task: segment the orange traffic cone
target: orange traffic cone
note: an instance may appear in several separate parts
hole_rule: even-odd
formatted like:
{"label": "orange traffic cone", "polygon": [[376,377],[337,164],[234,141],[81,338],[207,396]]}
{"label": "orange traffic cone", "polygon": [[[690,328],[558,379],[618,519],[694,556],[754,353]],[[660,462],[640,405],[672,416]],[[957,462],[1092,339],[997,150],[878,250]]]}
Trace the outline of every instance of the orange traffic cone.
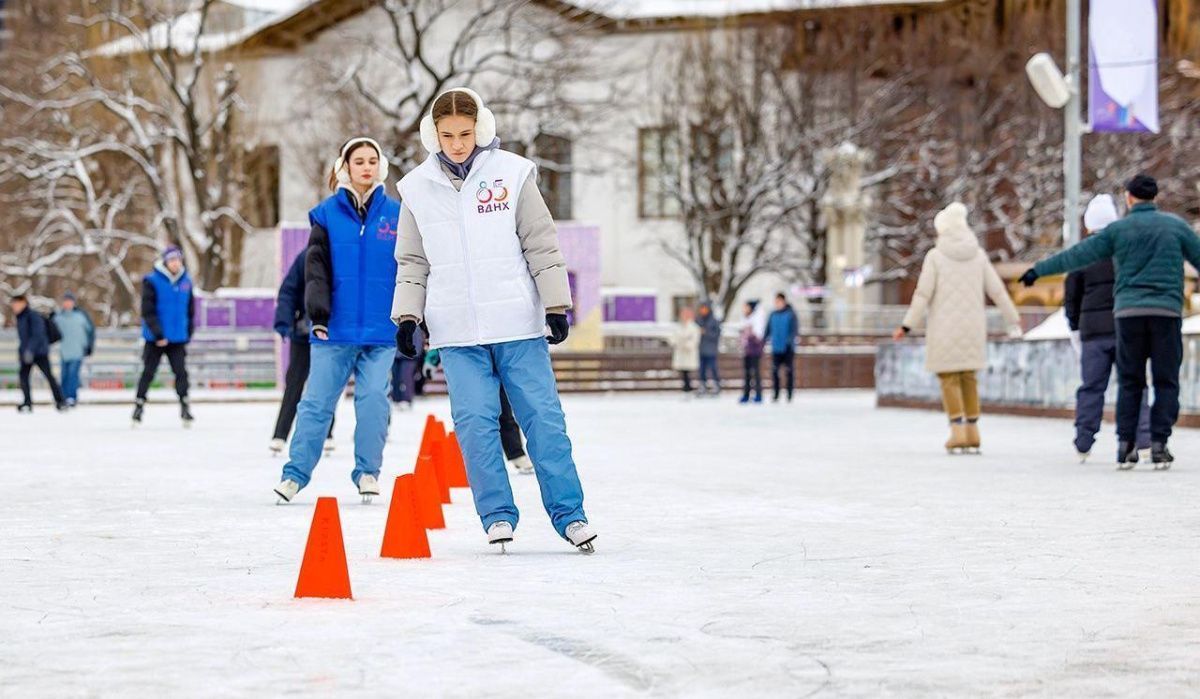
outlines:
{"label": "orange traffic cone", "polygon": [[435,467],[430,457],[419,457],[415,473],[417,510],[419,519],[423,527],[427,529],[444,529],[445,525]]}
{"label": "orange traffic cone", "polygon": [[431,554],[426,531],[417,518],[416,479],[411,473],[396,477],[395,481],[381,548],[380,557],[409,559],[414,558],[430,558]]}
{"label": "orange traffic cone", "polygon": [[337,500],[331,497],[319,497],[317,502],[294,595],[296,598],[311,597],[352,599],[351,589],[338,509]]}
{"label": "orange traffic cone", "polygon": [[466,468],[462,453],[455,432],[450,432],[446,440],[442,443],[440,456],[445,463],[448,483],[449,487],[470,487]]}
{"label": "orange traffic cone", "polygon": [[433,449],[439,435],[438,425],[440,424],[434,415],[429,414],[426,419],[420,444],[418,454],[434,454]]}

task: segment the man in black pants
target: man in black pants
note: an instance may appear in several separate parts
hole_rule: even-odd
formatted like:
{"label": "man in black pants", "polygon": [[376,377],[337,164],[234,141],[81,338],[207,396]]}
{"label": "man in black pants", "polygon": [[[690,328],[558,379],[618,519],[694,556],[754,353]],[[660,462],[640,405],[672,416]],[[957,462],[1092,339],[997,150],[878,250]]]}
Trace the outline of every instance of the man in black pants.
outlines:
{"label": "man in black pants", "polygon": [[780,374],[782,370],[786,377],[787,399],[790,403],[793,397],[794,381],[795,341],[799,331],[798,318],[783,293],[777,293],[775,300],[775,309],[770,315],[767,322],[767,338],[771,344],[772,358],[773,401],[778,402],[781,391],[781,379]]}
{"label": "man in black pants", "polygon": [[[311,323],[305,312],[304,301],[305,277],[305,255],[303,250],[293,262],[279,289],[273,325],[275,331],[285,340],[290,339],[288,368],[285,374],[285,387],[272,439],[269,446],[272,452],[278,454],[283,450],[295,419],[297,407],[306,384],[310,366],[311,347],[309,341]],[[331,419],[325,447],[326,453],[333,449],[332,439],[334,420]]]}
{"label": "man in black pants", "polygon": [[10,305],[15,318],[18,331],[19,381],[23,396],[23,402],[18,408],[18,412],[32,412],[30,376],[35,366],[42,372],[50,386],[56,407],[60,411],[66,410],[66,404],[59,384],[54,376],[49,359],[51,341],[48,320],[39,313],[29,308],[27,299],[23,294],[12,297]]}
{"label": "man in black pants", "polygon": [[143,279],[142,302],[144,348],[143,353],[143,369],[137,388],[135,409],[132,416],[135,424],[141,422],[148,391],[163,356],[167,357],[175,378],[175,389],[180,401],[181,417],[185,426],[189,426],[193,419],[188,402],[189,381],[186,366],[186,347],[194,332],[194,300],[192,283],[183,263],[183,255],[179,248],[173,246],[167,248],[150,273]]}
{"label": "man in black pants", "polygon": [[1139,461],[1136,442],[1138,419],[1146,384],[1146,363],[1150,363],[1155,398],[1151,409],[1151,459],[1156,470],[1169,468],[1174,458],[1166,446],[1179,412],[1179,372],[1183,354],[1181,329],[1184,294],[1184,260],[1200,268],[1200,239],[1190,225],[1179,217],[1159,211],[1154,202],[1159,190],[1155,179],[1140,173],[1126,184],[1126,201],[1129,208],[1126,216],[1074,246],[1036,264],[1021,277],[1021,282],[1030,287],[1038,278],[1082,268],[1106,258],[1113,258],[1115,269],[1114,306],[1119,384],[1117,407],[1118,469],[1130,469]]}

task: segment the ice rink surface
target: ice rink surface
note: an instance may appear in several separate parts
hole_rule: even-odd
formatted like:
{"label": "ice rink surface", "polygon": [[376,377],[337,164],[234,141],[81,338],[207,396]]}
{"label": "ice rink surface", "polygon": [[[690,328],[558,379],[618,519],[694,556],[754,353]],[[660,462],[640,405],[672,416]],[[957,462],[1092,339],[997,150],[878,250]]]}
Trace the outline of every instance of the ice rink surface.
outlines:
{"label": "ice rink surface", "polygon": [[[314,482],[290,506],[276,506],[271,492],[283,462],[265,450],[276,409],[270,404],[196,404],[196,428],[181,430],[174,406],[151,405],[143,428],[130,430],[127,406],[84,406],[71,413],[0,414],[0,697],[361,696],[1075,696],[1197,696],[1200,684],[1200,433],[1183,429],[1172,444],[1180,463],[1169,473],[1113,471],[1111,425],[1089,465],[1074,460],[1068,421],[985,416],[983,456],[946,456],[944,420],[932,412],[875,409],[869,392],[803,393],[794,405],[740,407],[731,400],[683,402],[674,396],[569,396],[564,400],[599,552],[587,558],[556,537],[542,511],[534,478],[511,476],[523,518],[509,556],[488,548],[465,489],[445,509],[448,528],[431,533],[432,560],[382,560],[378,554],[393,477],[411,469],[425,412],[449,419],[448,403],[437,399],[395,417],[386,454],[384,497],[364,507],[350,485],[352,405],[339,406],[336,452],[320,464]],[[317,495],[338,495],[354,594],[353,602],[291,598]]]}

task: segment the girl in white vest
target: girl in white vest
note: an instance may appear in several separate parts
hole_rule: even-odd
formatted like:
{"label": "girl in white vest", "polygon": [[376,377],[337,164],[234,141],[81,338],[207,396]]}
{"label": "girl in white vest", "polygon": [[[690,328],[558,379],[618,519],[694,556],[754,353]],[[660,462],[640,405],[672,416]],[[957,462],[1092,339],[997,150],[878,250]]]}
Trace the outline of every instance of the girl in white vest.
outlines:
{"label": "girl in white vest", "polygon": [[398,325],[397,346],[405,356],[415,356],[414,333],[422,320],[427,324],[431,348],[438,349],[449,390],[455,429],[463,450],[475,504],[490,543],[510,543],[519,518],[508,479],[499,434],[500,388],[504,387],[528,441],[545,508],[558,534],[589,554],[595,537],[584,515],[582,494],[553,374],[545,331],[550,328],[549,344],[566,340],[571,299],[565,261],[558,247],[555,225],[537,187],[535,163],[499,148],[494,116],[475,92],[460,87],[441,94],[421,123],[421,139],[431,156],[400,180],[399,189],[403,205],[395,253],[398,269],[391,317]]}

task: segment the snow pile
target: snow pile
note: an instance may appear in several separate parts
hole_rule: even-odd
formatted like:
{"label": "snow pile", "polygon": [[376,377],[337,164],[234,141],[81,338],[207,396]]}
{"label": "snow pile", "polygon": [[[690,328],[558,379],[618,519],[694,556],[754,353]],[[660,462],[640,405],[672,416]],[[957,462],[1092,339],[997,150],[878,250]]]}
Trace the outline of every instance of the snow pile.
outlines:
{"label": "snow pile", "polygon": [[659,19],[693,17],[722,17],[740,14],[856,7],[896,4],[935,4],[946,0],[571,0],[573,5],[609,16],[622,19]]}

